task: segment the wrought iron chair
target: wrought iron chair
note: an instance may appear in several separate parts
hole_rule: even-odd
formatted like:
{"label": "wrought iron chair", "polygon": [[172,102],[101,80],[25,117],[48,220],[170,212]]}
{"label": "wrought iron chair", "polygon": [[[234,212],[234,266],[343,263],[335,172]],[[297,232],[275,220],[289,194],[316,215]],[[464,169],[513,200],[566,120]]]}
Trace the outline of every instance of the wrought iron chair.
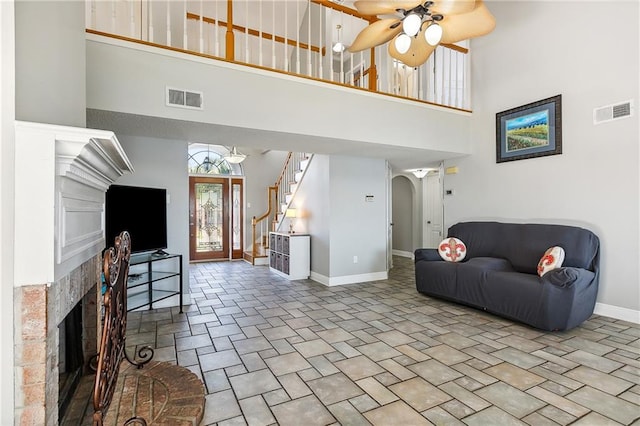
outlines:
{"label": "wrought iron chair", "polygon": [[[121,362],[125,359],[140,369],[153,358],[153,349],[146,345],[137,352],[138,360],[129,358],[125,350],[127,311],[127,285],[131,247],[131,239],[128,232],[124,231],[115,239],[115,244],[105,252],[103,266],[106,285],[106,290],[104,294],[104,311],[103,326],[99,352],[97,356],[97,368],[94,387],[93,400],[94,411],[93,418],[93,426],[102,426],[105,417],[111,403],[116,386]],[[147,425],[145,419],[136,416],[126,420],[125,425],[134,424]]]}

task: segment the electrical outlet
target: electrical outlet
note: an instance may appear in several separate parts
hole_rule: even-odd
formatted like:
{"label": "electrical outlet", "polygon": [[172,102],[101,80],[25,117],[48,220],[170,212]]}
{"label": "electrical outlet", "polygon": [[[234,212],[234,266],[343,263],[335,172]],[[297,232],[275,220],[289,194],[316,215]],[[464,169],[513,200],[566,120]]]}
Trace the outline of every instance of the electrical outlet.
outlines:
{"label": "electrical outlet", "polygon": [[358,256],[353,256],[353,263],[356,264],[358,263]]}

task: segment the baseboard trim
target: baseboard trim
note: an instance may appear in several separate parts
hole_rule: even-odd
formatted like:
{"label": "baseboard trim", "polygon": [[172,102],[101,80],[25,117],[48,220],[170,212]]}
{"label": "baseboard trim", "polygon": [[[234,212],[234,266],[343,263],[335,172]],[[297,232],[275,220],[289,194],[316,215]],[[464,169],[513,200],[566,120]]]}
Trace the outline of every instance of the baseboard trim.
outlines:
{"label": "baseboard trim", "polygon": [[596,303],[594,313],[598,315],[609,317],[634,323],[640,324],[640,311],[601,303]]}
{"label": "baseboard trim", "polygon": [[414,257],[414,253],[406,251],[398,250],[393,249],[392,252],[393,255],[409,258],[413,259]]}
{"label": "baseboard trim", "polygon": [[366,282],[382,280],[388,279],[388,271],[363,274],[350,275],[335,277],[328,277],[318,273],[311,271],[310,278],[312,280],[327,286],[334,286]]}

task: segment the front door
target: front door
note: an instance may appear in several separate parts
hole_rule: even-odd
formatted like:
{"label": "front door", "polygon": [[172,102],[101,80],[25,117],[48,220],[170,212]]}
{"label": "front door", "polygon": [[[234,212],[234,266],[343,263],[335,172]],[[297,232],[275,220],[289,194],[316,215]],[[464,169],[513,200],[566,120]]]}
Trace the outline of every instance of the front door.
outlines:
{"label": "front door", "polygon": [[229,259],[229,238],[230,220],[229,179],[223,178],[197,177],[189,177],[190,208],[190,260],[195,261],[223,259]]}

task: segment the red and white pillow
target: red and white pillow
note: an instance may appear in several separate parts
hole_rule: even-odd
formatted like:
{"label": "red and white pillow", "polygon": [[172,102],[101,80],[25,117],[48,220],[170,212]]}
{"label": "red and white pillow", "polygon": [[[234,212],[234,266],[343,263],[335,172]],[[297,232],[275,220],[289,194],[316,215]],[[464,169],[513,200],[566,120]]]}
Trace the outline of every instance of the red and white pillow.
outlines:
{"label": "red and white pillow", "polygon": [[565,252],[563,248],[558,246],[554,246],[546,250],[539,262],[537,268],[538,275],[542,277],[543,275],[551,270],[561,267],[565,258]]}
{"label": "red and white pillow", "polygon": [[452,237],[448,237],[443,240],[438,246],[438,250],[439,254],[443,260],[451,262],[460,262],[465,258],[467,251],[465,244],[461,240],[457,238]]}

